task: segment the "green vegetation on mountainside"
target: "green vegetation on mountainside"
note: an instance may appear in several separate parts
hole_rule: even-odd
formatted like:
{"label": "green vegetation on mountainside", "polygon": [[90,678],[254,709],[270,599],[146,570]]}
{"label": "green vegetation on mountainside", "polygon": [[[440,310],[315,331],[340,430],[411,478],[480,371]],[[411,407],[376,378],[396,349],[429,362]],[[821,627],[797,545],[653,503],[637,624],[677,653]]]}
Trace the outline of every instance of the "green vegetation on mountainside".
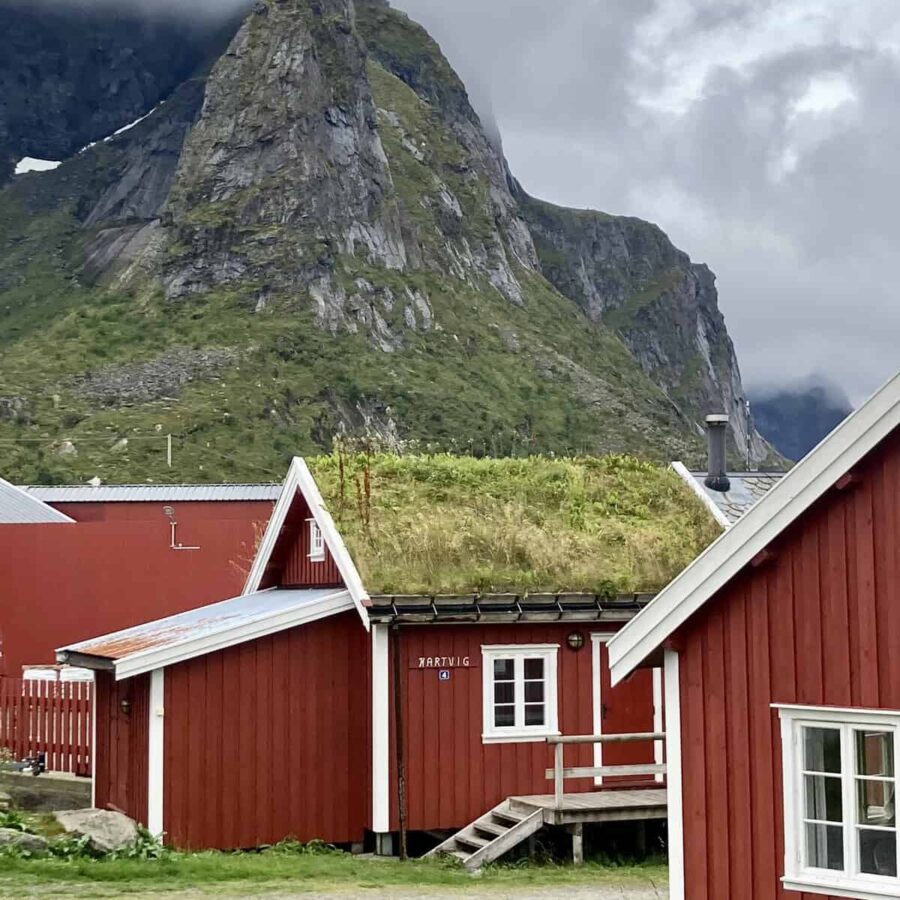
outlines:
{"label": "green vegetation on mountainside", "polygon": [[658,590],[690,562],[720,533],[708,512],[672,470],[625,456],[573,459],[474,459],[466,457],[337,453],[308,460],[322,492],[370,592],[425,593],[584,591],[605,594]]}

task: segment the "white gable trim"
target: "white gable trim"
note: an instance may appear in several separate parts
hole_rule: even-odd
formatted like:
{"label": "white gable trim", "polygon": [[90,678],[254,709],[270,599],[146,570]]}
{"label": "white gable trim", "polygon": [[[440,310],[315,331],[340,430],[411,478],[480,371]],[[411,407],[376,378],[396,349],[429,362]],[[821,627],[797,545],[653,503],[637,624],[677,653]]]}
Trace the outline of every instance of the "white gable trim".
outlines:
{"label": "white gable trim", "polygon": [[893,378],[806,457],[674,580],[611,640],[608,644],[612,683],[619,683],[695,613],[745,566],[884,439],[900,426],[900,378],[900,374]]}
{"label": "white gable trim", "polygon": [[724,513],[701,486],[682,462],[675,461],[671,463],[671,467],[682,479],[708,510],[719,525],[726,529],[730,527],[732,523]]}
{"label": "white gable trim", "polygon": [[348,592],[341,589],[313,603],[301,604],[293,608],[246,621],[215,633],[186,639],[161,647],[139,652],[115,661],[114,666],[115,677],[117,681],[149,672],[296,627],[353,609],[354,604]]}
{"label": "white gable trim", "polygon": [[281,495],[277,501],[244,588],[243,595],[257,592],[284,526],[285,521],[297,491],[301,493],[308,505],[310,514],[318,524],[327,547],[330,552],[367,630],[369,626],[367,607],[369,598],[356,567],[337,529],[305,460],[296,456],[292,462],[283,486]]}
{"label": "white gable trim", "polygon": [[22,524],[38,524],[58,522],[59,523],[75,523],[75,520],[61,512],[47,503],[34,496],[22,488],[9,482],[4,479],[0,478],[0,485],[6,490],[14,493],[22,498],[29,506],[39,508],[47,516],[42,522],[26,523]]}

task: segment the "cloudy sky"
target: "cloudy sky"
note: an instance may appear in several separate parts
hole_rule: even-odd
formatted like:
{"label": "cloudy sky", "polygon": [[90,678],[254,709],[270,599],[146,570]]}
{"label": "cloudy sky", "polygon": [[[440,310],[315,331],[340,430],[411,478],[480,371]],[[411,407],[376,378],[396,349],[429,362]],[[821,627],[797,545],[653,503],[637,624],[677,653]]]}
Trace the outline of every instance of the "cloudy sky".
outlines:
{"label": "cloudy sky", "polygon": [[482,0],[393,0],[429,28],[469,84],[481,112],[492,107],[512,169],[531,193],[559,203],[643,217],[662,225],[676,244],[717,272],[722,306],[750,390],[822,374],[842,386],[856,403],[899,367],[900,305],[895,284],[900,271],[900,4],[892,0]]}

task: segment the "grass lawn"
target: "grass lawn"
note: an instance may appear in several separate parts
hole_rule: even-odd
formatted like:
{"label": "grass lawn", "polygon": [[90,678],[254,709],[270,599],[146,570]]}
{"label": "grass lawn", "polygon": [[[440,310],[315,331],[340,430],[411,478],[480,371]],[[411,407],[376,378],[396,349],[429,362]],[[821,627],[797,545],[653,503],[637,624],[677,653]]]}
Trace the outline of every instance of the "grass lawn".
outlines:
{"label": "grass lawn", "polygon": [[0,897],[71,897],[80,898],[138,896],[211,896],[230,897],[341,893],[378,897],[388,892],[413,890],[418,894],[445,894],[449,889],[458,896],[480,895],[526,888],[530,890],[602,887],[613,889],[632,887],[663,888],[666,882],[666,868],[657,862],[636,866],[602,866],[590,863],[578,870],[570,866],[540,865],[488,866],[477,879],[455,865],[437,861],[398,862],[355,857],[342,853],[313,853],[272,851],[253,854],[169,854],[154,860],[26,859],[0,856]]}

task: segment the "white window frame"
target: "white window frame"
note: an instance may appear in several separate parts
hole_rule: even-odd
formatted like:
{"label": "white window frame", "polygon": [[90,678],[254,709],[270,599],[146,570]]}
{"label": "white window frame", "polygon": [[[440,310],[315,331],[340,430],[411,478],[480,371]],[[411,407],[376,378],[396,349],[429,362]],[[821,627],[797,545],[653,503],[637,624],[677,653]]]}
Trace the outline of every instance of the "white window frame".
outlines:
{"label": "white window frame", "polygon": [[[900,897],[900,829],[895,829],[898,855],[897,877],[860,873],[858,843],[856,839],[856,758],[852,738],[853,731],[863,728],[894,733],[895,785],[900,784],[896,767],[900,760],[900,711],[783,705],[775,704],[780,716],[782,745],[785,853],[782,883],[786,890],[853,898],[857,900],[880,900]],[[805,819],[803,775],[803,747],[800,738],[803,726],[835,729],[841,732],[844,847],[844,869],[839,871],[807,866],[806,861]]]}
{"label": "white window frame", "polygon": [[[558,726],[558,658],[559,644],[512,644],[508,645],[482,645],[483,691],[483,743],[535,742],[560,734]],[[494,726],[494,660],[512,658],[515,666],[514,694],[516,713],[516,724],[512,726]],[[524,723],[524,680],[520,675],[524,667],[524,660],[540,658],[544,661],[544,698],[545,724],[527,727]]]}
{"label": "white window frame", "polygon": [[309,549],[308,558],[314,562],[321,562],[325,560],[325,545],[323,533],[316,519],[312,518],[307,520],[309,527]]}

